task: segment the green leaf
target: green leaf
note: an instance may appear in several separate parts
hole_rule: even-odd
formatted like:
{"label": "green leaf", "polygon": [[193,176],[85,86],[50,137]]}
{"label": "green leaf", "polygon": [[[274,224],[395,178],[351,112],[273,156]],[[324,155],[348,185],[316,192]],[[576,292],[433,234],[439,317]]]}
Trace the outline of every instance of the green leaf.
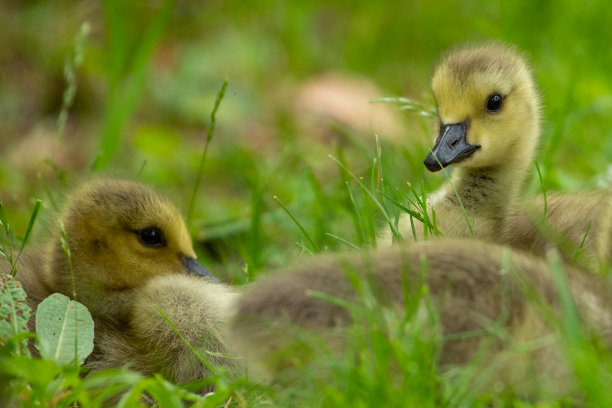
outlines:
{"label": "green leaf", "polygon": [[103,404],[103,401],[113,400],[121,395],[126,391],[140,382],[144,378],[141,374],[131,371],[126,366],[116,369],[109,369],[101,371],[91,372],[83,379],[83,388],[89,391],[89,395],[91,398],[92,406],[111,406],[108,404]]}
{"label": "green leaf", "polygon": [[36,334],[31,332],[23,332],[9,338],[6,342],[0,345],[0,360],[5,356],[19,356],[24,355],[28,357],[31,357],[29,350],[26,342],[31,338],[36,338]]}
{"label": "green leaf", "polygon": [[26,294],[21,285],[15,278],[9,275],[0,276],[0,344],[5,344],[9,338],[28,331],[27,327],[27,323],[31,315],[31,309],[26,302]]}
{"label": "green leaf", "polygon": [[45,299],[39,304],[36,314],[36,330],[38,337],[37,347],[43,357],[64,365],[76,362],[80,365],[93,350],[94,324],[90,314],[86,307],[77,301],[71,300],[63,294],[55,293]]}
{"label": "green leaf", "polygon": [[147,391],[159,405],[160,407],[164,407],[173,408],[171,407],[181,408],[185,407],[179,395],[180,388],[173,385],[157,374],[155,377],[156,382],[151,382],[146,389]]}
{"label": "green leaf", "polygon": [[9,358],[0,359],[0,371],[5,378],[16,378],[25,380],[33,389],[41,388],[50,384],[61,372],[61,368],[55,363],[51,361],[36,358],[36,359],[24,356],[12,356]]}

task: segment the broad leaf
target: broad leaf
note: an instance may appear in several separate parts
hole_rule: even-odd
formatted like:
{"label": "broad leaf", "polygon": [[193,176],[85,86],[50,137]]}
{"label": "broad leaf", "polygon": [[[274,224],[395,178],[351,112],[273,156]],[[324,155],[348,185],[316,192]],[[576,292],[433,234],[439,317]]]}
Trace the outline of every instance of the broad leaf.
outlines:
{"label": "broad leaf", "polygon": [[21,285],[15,278],[9,275],[0,276],[0,344],[5,344],[9,338],[28,331],[27,327],[27,323],[31,315],[31,309],[26,302],[26,294]]}
{"label": "broad leaf", "polygon": [[71,300],[63,294],[55,293],[45,299],[39,304],[36,314],[36,330],[38,337],[37,347],[40,351],[42,356],[63,365],[72,363],[76,360],[79,365],[83,363],[93,349],[94,324],[90,314],[86,307],[77,301]]}

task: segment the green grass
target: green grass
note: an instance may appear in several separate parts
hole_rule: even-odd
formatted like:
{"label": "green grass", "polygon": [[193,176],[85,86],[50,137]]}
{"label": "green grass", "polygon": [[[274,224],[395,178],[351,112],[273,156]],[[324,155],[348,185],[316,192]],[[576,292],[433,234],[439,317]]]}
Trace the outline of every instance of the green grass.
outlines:
{"label": "green grass", "polygon": [[[203,263],[220,277],[239,285],[274,267],[286,265],[312,253],[376,246],[376,233],[385,224],[396,230],[399,213],[410,212],[415,222],[425,222],[427,234],[437,234],[435,216],[425,210],[425,198],[446,179],[428,174],[422,163],[432,141],[429,107],[431,103],[428,81],[432,63],[442,50],[458,42],[495,38],[515,44],[529,55],[543,96],[544,118],[538,161],[526,186],[527,194],[610,186],[609,166],[612,155],[612,60],[607,52],[612,11],[607,2],[542,1],[384,2],[358,1],[248,2],[231,0],[191,4],[167,1],[157,3],[109,1],[102,6],[67,3],[30,2],[0,5],[3,28],[0,61],[5,81],[0,81],[0,196],[4,220],[11,221],[11,233],[0,237],[2,248],[29,240],[33,246],[45,239],[41,221],[31,226],[33,199],[43,199],[39,217],[51,220],[60,200],[56,192],[97,170],[147,181],[166,193],[190,215],[190,228]],[[31,382],[30,401],[53,401],[68,407],[77,399],[82,406],[96,406],[102,396],[133,387],[125,406],[135,406],[143,389],[159,397],[164,406],[179,406],[178,399],[195,400],[195,406],[259,406],[268,404],[284,406],[454,406],[567,407],[574,402],[555,398],[539,402],[504,394],[470,394],[469,371],[442,374],[433,367],[440,345],[418,332],[418,321],[399,322],[375,308],[362,311],[369,326],[352,328],[349,353],[329,361],[328,376],[285,387],[257,385],[245,379],[214,378],[219,391],[205,400],[158,378],[146,379],[122,370],[80,378],[77,373],[41,360],[1,356],[21,386]],[[378,98],[396,94],[402,111],[390,104],[384,105],[399,114],[397,135],[374,128],[369,131],[319,118],[316,126],[303,124],[305,113],[294,107],[300,85],[313,76],[330,71],[365,76],[380,86]],[[576,405],[609,406],[606,385],[610,383],[610,354],[584,342],[573,325],[561,328],[567,342],[567,359],[582,380]],[[54,157],[34,137],[35,129],[58,139]],[[210,115],[219,87],[227,77],[230,81],[217,115]],[[215,136],[209,146],[202,136],[216,121]],[[23,152],[18,148],[24,140],[34,140]],[[364,363],[362,367],[351,364],[356,354]]]}

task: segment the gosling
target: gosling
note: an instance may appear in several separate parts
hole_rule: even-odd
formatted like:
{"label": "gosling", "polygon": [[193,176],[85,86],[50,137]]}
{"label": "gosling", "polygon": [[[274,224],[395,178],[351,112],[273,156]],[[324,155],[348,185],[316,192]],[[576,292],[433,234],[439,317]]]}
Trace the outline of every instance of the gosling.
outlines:
{"label": "gosling", "polygon": [[[511,389],[528,392],[534,363],[537,372],[555,384],[557,392],[569,391],[573,385],[571,371],[565,364],[558,339],[547,314],[542,314],[542,306],[551,307],[558,317],[563,307],[550,267],[544,259],[504,247],[475,240],[440,239],[432,241],[393,246],[361,254],[337,254],[315,258],[305,264],[266,276],[246,289],[237,299],[229,329],[230,343],[246,357],[250,370],[265,378],[277,380],[295,374],[295,367],[302,366],[318,353],[307,341],[303,342],[299,328],[319,334],[330,350],[340,352],[346,349],[346,338],[340,329],[351,324],[352,316],[349,310],[338,305],[344,302],[359,303],[362,285],[369,287],[377,302],[376,307],[386,306],[396,310],[399,320],[404,316],[406,297],[413,297],[424,284],[440,317],[438,336],[454,337],[443,342],[439,362],[442,369],[468,363],[485,339],[495,339],[495,335],[487,334],[464,336],[458,334],[482,332],[495,322],[501,322],[512,340],[520,345],[550,334],[556,340],[552,345],[514,356],[491,378],[490,386],[499,381]],[[586,328],[602,334],[607,346],[612,345],[612,289],[593,276],[577,273],[569,269],[566,274],[568,284]],[[497,338],[488,352],[487,362],[506,349],[507,343]],[[312,291],[322,292],[340,301],[332,302],[310,295]],[[427,266],[423,274],[423,260]],[[413,318],[420,316],[418,311]]]}
{"label": "gosling", "polygon": [[[95,370],[128,364],[147,375],[159,372],[178,383],[206,377],[210,372],[189,349],[160,314],[158,309],[165,313],[185,338],[205,355],[205,349],[216,352],[215,363],[236,367],[234,361],[223,357],[224,345],[216,329],[225,319],[225,305],[234,295],[230,289],[220,283],[198,262],[186,226],[178,209],[166,198],[144,184],[109,178],[97,178],[85,183],[70,196],[59,217],[64,228],[69,257],[62,245],[63,233],[57,227],[43,249],[30,251],[18,265],[17,277],[28,295],[28,301],[33,309],[46,297],[56,292],[75,298],[88,308],[94,320],[95,328],[94,351],[84,364]],[[5,262],[0,268],[9,270]]]}
{"label": "gosling", "polygon": [[[438,136],[432,149],[423,162],[429,171],[436,172],[448,166],[455,167],[451,179],[428,200],[428,208],[435,214],[436,226],[441,235],[449,237],[474,237],[499,240],[505,216],[515,201],[530,164],[532,163],[540,132],[540,102],[531,70],[522,55],[512,48],[500,43],[454,48],[442,56],[433,74],[432,87],[437,110],[435,132]],[[424,238],[423,225],[415,220],[408,214],[402,214],[397,228],[404,238],[411,237]],[[387,233],[381,239],[382,245],[391,243],[391,235]],[[417,231],[413,236],[413,224]]]}

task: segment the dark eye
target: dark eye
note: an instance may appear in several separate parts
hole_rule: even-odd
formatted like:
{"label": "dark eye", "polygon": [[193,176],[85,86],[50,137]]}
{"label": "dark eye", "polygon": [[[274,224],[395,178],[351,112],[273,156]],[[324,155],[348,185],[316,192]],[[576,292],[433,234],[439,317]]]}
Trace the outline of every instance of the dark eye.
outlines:
{"label": "dark eye", "polygon": [[497,93],[490,96],[489,97],[486,104],[486,108],[488,112],[493,113],[499,112],[501,110],[503,103],[503,98],[499,93],[498,95]]}
{"label": "dark eye", "polygon": [[159,228],[153,227],[149,227],[139,231],[139,238],[142,243],[147,246],[155,248],[159,248],[165,246],[166,242],[162,232]]}

